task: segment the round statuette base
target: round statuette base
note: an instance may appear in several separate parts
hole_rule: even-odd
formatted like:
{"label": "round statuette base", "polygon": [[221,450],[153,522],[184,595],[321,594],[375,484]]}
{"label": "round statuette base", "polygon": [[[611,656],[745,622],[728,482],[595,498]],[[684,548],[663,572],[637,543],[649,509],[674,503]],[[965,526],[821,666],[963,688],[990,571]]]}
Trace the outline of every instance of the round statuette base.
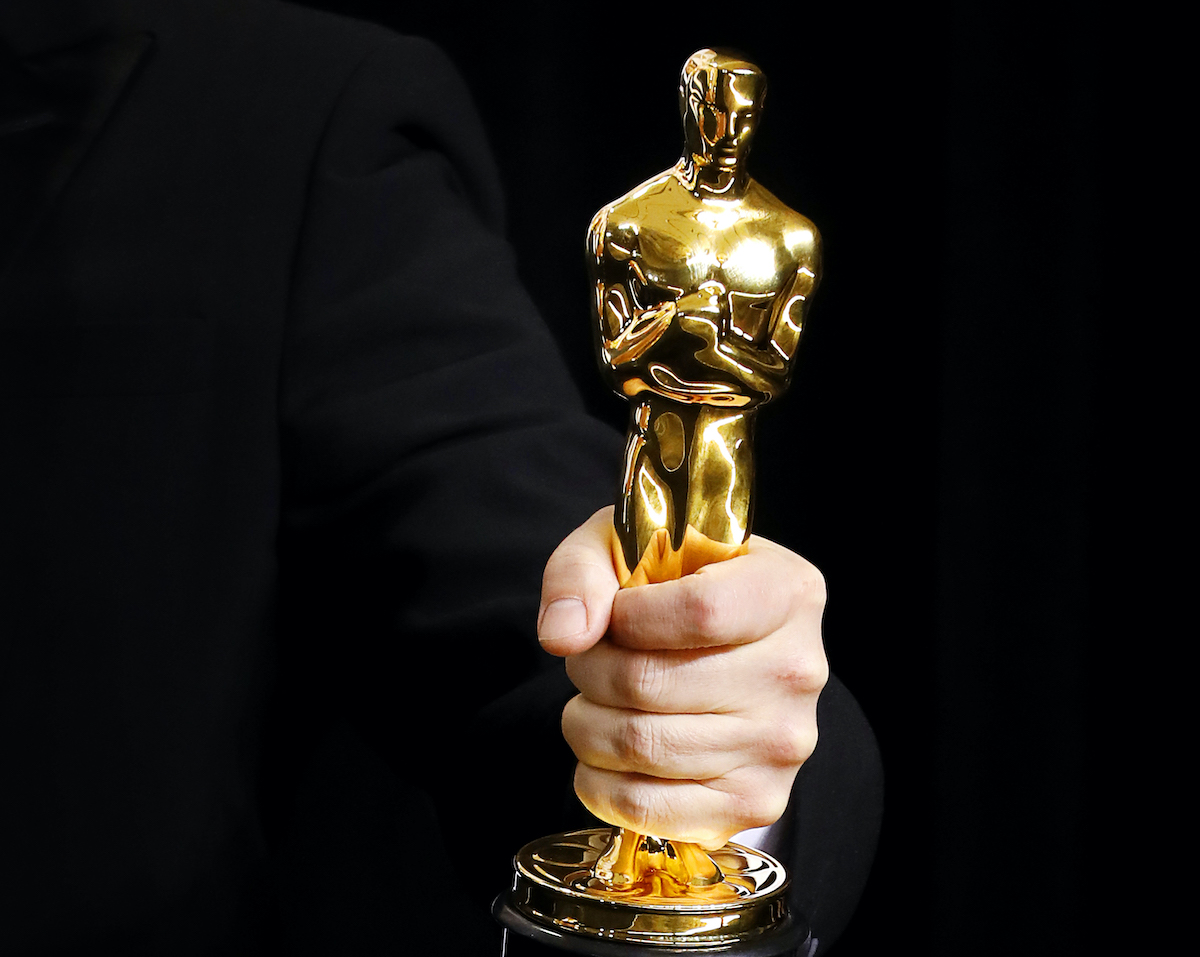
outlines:
{"label": "round statuette base", "polygon": [[612,831],[599,828],[549,836],[527,844],[515,855],[513,887],[497,899],[492,911],[506,929],[506,953],[513,957],[546,949],[603,957],[631,957],[635,954],[735,954],[739,957],[773,957],[807,953],[810,936],[805,921],[789,913],[786,901],[787,877],[782,865],[765,853],[732,843],[711,854],[725,878],[717,885],[681,888],[668,880],[652,880],[632,889],[615,889],[593,878],[592,867],[606,848]]}

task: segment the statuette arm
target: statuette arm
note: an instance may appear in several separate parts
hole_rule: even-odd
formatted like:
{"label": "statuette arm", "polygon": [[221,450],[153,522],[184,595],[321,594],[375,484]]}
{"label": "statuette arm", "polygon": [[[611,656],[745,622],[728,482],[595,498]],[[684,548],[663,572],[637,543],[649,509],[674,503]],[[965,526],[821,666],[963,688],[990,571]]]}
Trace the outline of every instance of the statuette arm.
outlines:
{"label": "statuette arm", "polygon": [[819,281],[819,247],[815,247],[810,263],[802,263],[775,301],[770,322],[770,344],[773,351],[789,365],[794,358],[810,303]]}

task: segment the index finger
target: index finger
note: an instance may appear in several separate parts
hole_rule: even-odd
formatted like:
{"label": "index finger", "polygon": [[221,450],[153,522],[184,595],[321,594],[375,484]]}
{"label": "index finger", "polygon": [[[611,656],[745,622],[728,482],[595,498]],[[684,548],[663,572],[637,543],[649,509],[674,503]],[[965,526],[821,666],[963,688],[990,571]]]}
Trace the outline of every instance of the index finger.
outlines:
{"label": "index finger", "polygon": [[809,561],[773,542],[753,535],[746,554],[706,566],[678,580],[623,589],[615,596],[608,638],[624,647],[647,650],[699,648],[751,643],[774,633],[797,615],[812,614],[818,622],[825,600],[825,584],[820,572]]}

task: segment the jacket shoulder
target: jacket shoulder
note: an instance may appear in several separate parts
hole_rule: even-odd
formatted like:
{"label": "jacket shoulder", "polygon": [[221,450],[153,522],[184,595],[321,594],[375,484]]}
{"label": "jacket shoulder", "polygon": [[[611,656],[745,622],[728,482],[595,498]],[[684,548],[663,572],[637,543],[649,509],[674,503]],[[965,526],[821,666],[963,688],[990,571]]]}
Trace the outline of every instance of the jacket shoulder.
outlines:
{"label": "jacket shoulder", "polygon": [[402,35],[376,24],[276,0],[171,0],[151,6],[143,21],[156,36],[160,55],[187,62],[197,74],[197,64],[205,64],[217,83],[245,90],[247,97],[269,97],[276,94],[289,95],[298,102],[313,98],[320,89],[341,88],[360,65],[380,51],[419,62],[445,59],[434,44],[421,38]]}

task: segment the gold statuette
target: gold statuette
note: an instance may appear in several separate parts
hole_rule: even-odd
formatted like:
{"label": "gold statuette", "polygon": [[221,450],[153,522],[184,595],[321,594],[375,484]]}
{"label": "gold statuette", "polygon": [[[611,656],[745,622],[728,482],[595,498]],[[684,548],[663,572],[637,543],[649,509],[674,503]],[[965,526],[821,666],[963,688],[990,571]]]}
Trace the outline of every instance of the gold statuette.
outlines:
{"label": "gold statuette", "polygon": [[[767,82],[761,70],[746,60],[705,49],[686,60],[678,91],[685,136],[684,155],[676,165],[599,210],[588,229],[587,250],[600,366],[616,392],[631,403],[631,416],[613,532],[613,560],[623,587],[672,580],[746,551],[753,511],[753,430],[757,409],[787,389],[803,324],[820,272],[820,240],[815,226],[749,177],[745,162],[761,112]],[[768,855],[732,844],[710,854],[695,845],[616,828],[549,837],[524,847],[517,857],[515,882],[505,904],[517,919],[500,918],[520,933],[547,927],[575,952],[602,954],[608,945],[581,949],[580,940],[621,941],[666,950],[792,953],[801,937],[786,914],[784,869]]]}

